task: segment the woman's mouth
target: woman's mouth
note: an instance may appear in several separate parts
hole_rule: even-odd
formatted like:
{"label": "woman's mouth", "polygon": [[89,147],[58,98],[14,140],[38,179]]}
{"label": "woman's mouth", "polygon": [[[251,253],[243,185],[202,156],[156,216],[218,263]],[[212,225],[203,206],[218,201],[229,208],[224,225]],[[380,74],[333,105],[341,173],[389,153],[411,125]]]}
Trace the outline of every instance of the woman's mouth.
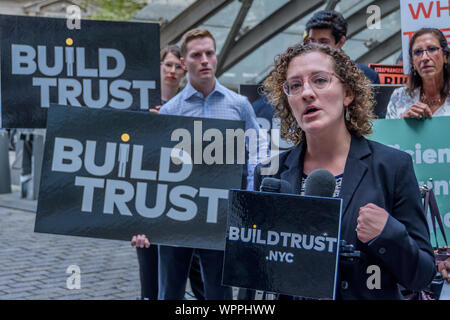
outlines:
{"label": "woman's mouth", "polygon": [[310,106],[306,108],[303,114],[304,117],[309,118],[315,117],[320,111],[320,109],[314,106]]}

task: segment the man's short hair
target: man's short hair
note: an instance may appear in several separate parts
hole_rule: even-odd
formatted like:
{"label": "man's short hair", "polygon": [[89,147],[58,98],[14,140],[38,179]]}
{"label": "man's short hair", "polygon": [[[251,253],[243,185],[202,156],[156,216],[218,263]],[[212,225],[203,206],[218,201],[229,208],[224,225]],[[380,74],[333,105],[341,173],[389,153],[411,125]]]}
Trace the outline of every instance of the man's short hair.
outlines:
{"label": "man's short hair", "polygon": [[181,53],[182,57],[185,57],[187,53],[187,44],[192,40],[198,38],[210,38],[212,39],[214,44],[214,48],[216,49],[216,43],[214,38],[211,33],[207,30],[203,29],[194,29],[187,31],[182,37],[180,46],[181,50]]}
{"label": "man's short hair", "polygon": [[310,29],[330,29],[336,44],[340,41],[343,36],[346,36],[347,32],[347,23],[342,14],[336,11],[332,10],[323,10],[315,13],[306,24],[306,30],[309,34]]}

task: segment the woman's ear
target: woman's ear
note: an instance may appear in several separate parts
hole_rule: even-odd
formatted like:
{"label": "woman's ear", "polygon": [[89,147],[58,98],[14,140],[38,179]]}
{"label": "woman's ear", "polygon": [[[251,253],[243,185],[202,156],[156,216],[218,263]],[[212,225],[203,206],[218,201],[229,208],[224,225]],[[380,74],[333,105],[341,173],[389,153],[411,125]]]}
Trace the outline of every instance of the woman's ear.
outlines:
{"label": "woman's ear", "polygon": [[354,99],[354,95],[353,91],[347,88],[345,89],[344,106],[347,107],[352,103]]}

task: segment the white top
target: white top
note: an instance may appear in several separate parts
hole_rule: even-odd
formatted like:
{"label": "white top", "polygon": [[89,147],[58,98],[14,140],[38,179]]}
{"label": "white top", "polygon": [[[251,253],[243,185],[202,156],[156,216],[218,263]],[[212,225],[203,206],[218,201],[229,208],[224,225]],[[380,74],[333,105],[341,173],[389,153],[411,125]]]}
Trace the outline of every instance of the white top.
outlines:
{"label": "white top", "polygon": [[[402,88],[395,89],[392,94],[388,105],[386,115],[386,119],[393,119],[400,118],[401,114],[407,110],[411,105],[420,100],[420,90],[418,87],[411,95],[406,91],[406,87],[400,87]],[[440,108],[436,110],[433,116],[450,116],[450,98],[448,95],[444,103]]]}

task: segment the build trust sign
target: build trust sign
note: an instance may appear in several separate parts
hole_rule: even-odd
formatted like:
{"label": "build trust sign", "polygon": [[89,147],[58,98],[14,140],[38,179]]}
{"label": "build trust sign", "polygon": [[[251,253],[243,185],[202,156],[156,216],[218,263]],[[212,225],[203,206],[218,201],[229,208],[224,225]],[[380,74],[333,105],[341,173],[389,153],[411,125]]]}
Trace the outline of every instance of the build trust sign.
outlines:
{"label": "build trust sign", "polygon": [[[43,167],[36,220],[35,231],[49,233],[122,240],[130,240],[133,235],[146,234],[152,243],[211,249],[224,249],[228,190],[241,187],[243,165],[238,162],[237,153],[233,153],[233,162],[229,155],[226,163],[210,154],[218,155],[218,145],[211,149],[212,142],[204,137],[204,132],[214,129],[218,135],[237,131],[243,133],[234,137],[244,140],[243,121],[208,119],[114,110],[94,110],[51,105],[49,111]],[[235,149],[234,140],[224,139],[227,145],[222,146],[226,151]],[[195,161],[195,154],[202,153],[201,161]],[[183,148],[187,145],[193,145],[193,149]],[[193,136],[189,143],[188,136]],[[185,134],[179,135],[181,129]]]}
{"label": "build trust sign", "polygon": [[84,20],[81,29],[68,29],[65,19],[32,17],[0,16],[1,50],[1,126],[12,128],[44,128],[48,108],[51,103],[78,107],[141,110],[147,111],[150,107],[160,105],[159,38],[159,25],[153,24],[98,21]]}

